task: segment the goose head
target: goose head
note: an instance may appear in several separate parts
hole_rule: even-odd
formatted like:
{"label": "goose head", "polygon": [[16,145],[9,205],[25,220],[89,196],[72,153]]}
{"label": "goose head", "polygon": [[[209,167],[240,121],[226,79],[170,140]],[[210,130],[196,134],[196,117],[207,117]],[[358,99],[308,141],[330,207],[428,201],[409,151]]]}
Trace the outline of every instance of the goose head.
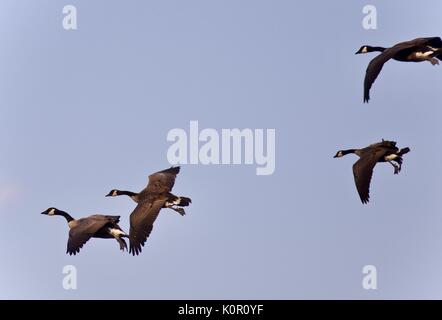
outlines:
{"label": "goose head", "polygon": [[368,45],[364,45],[360,47],[360,49],[354,54],[363,54],[373,52],[383,52],[387,49],[383,47],[373,47]]}
{"label": "goose head", "polygon": [[361,54],[368,53],[374,51],[372,46],[364,45],[360,47],[360,49],[354,54]]}
{"label": "goose head", "polygon": [[336,158],[343,157],[345,154],[343,150],[341,150],[337,151],[337,152],[333,158]]}
{"label": "goose head", "polygon": [[51,207],[47,209],[40,214],[42,214],[51,216],[56,215],[60,215],[60,213],[61,211],[54,207]]}
{"label": "goose head", "polygon": [[112,189],[105,197],[113,197],[121,195],[121,191],[116,189]]}

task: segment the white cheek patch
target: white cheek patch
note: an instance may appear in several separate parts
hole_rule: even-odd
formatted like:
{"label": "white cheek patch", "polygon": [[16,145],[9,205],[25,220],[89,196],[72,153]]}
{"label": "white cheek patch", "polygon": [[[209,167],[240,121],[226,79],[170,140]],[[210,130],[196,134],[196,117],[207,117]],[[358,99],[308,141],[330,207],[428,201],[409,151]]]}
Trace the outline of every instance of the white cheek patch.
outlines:
{"label": "white cheek patch", "polygon": [[55,213],[55,209],[51,209],[48,213],[48,215],[54,215]]}
{"label": "white cheek patch", "polygon": [[365,47],[362,49],[362,53],[368,53],[368,51],[367,47]]}
{"label": "white cheek patch", "polygon": [[115,189],[112,194],[112,196],[117,196],[117,192]]}

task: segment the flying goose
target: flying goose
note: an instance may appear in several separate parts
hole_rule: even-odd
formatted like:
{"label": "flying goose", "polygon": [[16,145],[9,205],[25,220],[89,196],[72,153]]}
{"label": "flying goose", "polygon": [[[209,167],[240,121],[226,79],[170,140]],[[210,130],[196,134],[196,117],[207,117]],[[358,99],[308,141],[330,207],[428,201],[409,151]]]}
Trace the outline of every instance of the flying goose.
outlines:
{"label": "flying goose", "polygon": [[67,253],[70,255],[76,255],[87,241],[91,238],[115,238],[119,244],[122,251],[128,248],[124,238],[129,236],[122,230],[118,224],[120,216],[94,215],[76,220],[66,212],[65,212],[53,207],[51,207],[41,213],[50,216],[56,216],[54,215],[62,216],[66,219],[69,227],[70,228],[67,246]]}
{"label": "flying goose", "polygon": [[431,37],[427,38],[419,38],[409,41],[399,43],[390,48],[378,47],[373,47],[366,45],[362,46],[355,54],[360,54],[378,51],[382,53],[371,60],[367,68],[364,83],[364,102],[368,102],[370,98],[369,92],[372,85],[381,71],[384,64],[391,59],[404,62],[417,62],[428,61],[433,65],[438,65],[439,63],[438,59],[442,61],[442,41],[440,37]]}
{"label": "flying goose", "polygon": [[130,216],[130,225],[129,240],[130,244],[129,251],[133,255],[138,255],[141,251],[152,230],[155,221],[159,213],[162,208],[169,208],[176,211],[181,215],[185,215],[185,211],[182,207],[188,206],[191,202],[191,198],[175,196],[171,192],[177,175],[180,171],[180,167],[171,167],[171,168],[151,174],[148,178],[148,186],[138,193],[127,191],[123,191],[115,189],[111,190],[106,196],[113,196],[127,195],[138,204]]}
{"label": "flying goose", "polygon": [[379,162],[387,162],[394,166],[394,174],[398,174],[401,170],[403,160],[402,156],[411,150],[407,147],[402,149],[396,148],[396,142],[382,140],[382,142],[375,143],[361,149],[355,149],[341,150],[337,152],[334,158],[339,158],[351,153],[357,154],[360,158],[353,166],[353,171],[356,187],[360,197],[361,201],[365,204],[369,202],[369,189],[374,167]]}

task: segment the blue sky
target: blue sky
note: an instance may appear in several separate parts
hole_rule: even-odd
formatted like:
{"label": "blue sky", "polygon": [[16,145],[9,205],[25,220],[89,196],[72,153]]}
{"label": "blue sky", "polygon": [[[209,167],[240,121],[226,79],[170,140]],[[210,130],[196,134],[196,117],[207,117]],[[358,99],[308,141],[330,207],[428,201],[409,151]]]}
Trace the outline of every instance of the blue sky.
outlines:
{"label": "blue sky", "polygon": [[[62,3],[51,1],[5,1],[0,3],[0,32],[3,45],[0,51],[0,145],[3,151],[0,163],[0,213],[3,221],[0,236],[0,298],[80,299],[178,299],[415,298],[442,298],[440,182],[440,90],[442,65],[388,62],[372,88],[370,104],[362,104],[362,84],[366,66],[374,55],[353,55],[362,44],[387,46],[419,36],[441,36],[440,1],[359,1],[330,3],[325,1],[199,1],[68,1],[78,9],[78,31],[65,31],[62,27]],[[122,215],[121,226],[127,231],[134,204],[128,199],[103,197],[112,187],[137,191],[145,186],[148,174],[169,167],[167,133],[174,128],[188,129],[190,120],[198,120],[200,128],[274,128],[276,132],[276,169],[273,175],[257,176],[253,165],[184,165],[173,192],[194,199],[184,218],[169,210],[162,212],[141,256],[136,258],[120,252],[114,240],[91,240],[76,257],[65,255],[68,227],[61,217],[45,217],[38,213],[53,205],[78,218],[96,213]],[[401,174],[394,176],[392,166],[383,163],[375,169],[369,205],[361,205],[354,186],[351,167],[356,158],[332,159],[337,150],[365,146],[382,138],[396,140],[401,147],[410,146]],[[361,288],[363,265],[376,265],[378,272],[378,289],[368,291]],[[377,6],[378,30],[362,29],[362,7],[368,3]],[[63,290],[63,266],[77,266],[78,290]]]}

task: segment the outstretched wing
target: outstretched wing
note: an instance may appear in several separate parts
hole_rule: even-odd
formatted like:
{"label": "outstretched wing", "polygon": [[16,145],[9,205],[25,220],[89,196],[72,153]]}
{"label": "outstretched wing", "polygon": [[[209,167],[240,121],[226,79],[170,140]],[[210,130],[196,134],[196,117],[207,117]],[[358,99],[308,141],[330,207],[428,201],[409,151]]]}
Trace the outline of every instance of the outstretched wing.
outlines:
{"label": "outstretched wing", "polygon": [[142,249],[153,228],[153,225],[158,216],[161,209],[165,205],[166,198],[156,199],[150,196],[148,199],[138,204],[130,216],[130,230],[129,235],[130,247],[129,252],[133,255],[137,255],[141,253]]}
{"label": "outstretched wing", "polygon": [[67,253],[70,255],[76,255],[87,241],[99,230],[108,224],[114,224],[118,222],[120,217],[118,216],[114,216],[94,215],[89,217],[77,220],[77,225],[69,230],[69,237],[67,245]]}
{"label": "outstretched wing", "polygon": [[398,143],[394,141],[383,140],[380,142],[374,143],[368,146],[368,148],[373,148],[382,147],[386,148],[397,149],[396,144]]}
{"label": "outstretched wing", "polygon": [[180,172],[180,167],[171,167],[171,168],[151,174],[149,177],[149,181],[147,187],[141,192],[146,193],[161,193],[170,192],[174,185],[177,174]]}
{"label": "outstretched wing", "polygon": [[364,102],[368,102],[370,98],[370,90],[372,86],[382,69],[384,64],[389,60],[395,56],[403,48],[395,47],[387,49],[383,52],[371,60],[366,70],[366,73],[364,81]]}
{"label": "outstretched wing", "polygon": [[[433,37],[429,38],[423,38],[427,40],[427,45],[432,47],[435,48],[442,49],[442,41],[440,37]],[[438,55],[437,54],[436,58],[442,61],[442,53]]]}
{"label": "outstretched wing", "polygon": [[434,48],[442,48],[442,41],[440,37],[431,37],[427,38],[419,38],[423,40],[424,40],[424,44],[430,46]]}
{"label": "outstretched wing", "polygon": [[359,159],[353,166],[353,171],[355,183],[358,193],[363,204],[369,203],[369,190],[374,167],[379,160],[385,155],[386,151],[382,149],[379,149],[372,152],[366,154]]}

